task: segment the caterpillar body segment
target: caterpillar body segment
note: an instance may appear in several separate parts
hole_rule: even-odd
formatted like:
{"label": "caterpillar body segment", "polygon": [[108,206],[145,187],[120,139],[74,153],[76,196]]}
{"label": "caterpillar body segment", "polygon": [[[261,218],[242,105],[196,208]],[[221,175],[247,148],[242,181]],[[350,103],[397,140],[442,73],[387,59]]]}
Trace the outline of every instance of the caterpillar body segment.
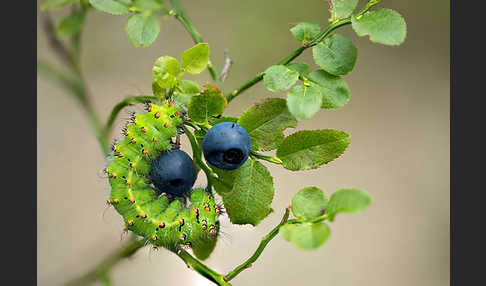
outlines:
{"label": "caterpillar body segment", "polygon": [[136,113],[123,131],[124,138],[112,146],[113,157],[105,171],[108,175],[111,191],[109,202],[123,217],[127,229],[141,236],[154,245],[162,246],[174,251],[180,245],[192,247],[196,254],[204,252],[202,248],[215,244],[219,228],[218,220],[220,213],[219,208],[215,202],[214,197],[203,189],[194,189],[190,194],[188,207],[184,203],[177,199],[170,201],[167,196],[158,194],[153,188],[148,175],[154,160],[163,152],[171,149],[171,138],[177,135],[177,129],[182,123],[180,108],[167,101],[161,105],[149,104],[145,113]]}

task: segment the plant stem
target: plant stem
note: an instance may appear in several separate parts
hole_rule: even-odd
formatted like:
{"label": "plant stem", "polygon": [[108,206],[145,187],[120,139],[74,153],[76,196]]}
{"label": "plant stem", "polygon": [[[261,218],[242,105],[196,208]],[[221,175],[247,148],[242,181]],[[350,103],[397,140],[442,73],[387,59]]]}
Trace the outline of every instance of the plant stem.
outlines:
{"label": "plant stem", "polygon": [[[351,18],[347,18],[338,20],[329,25],[327,28],[312,40],[292,52],[284,59],[277,63],[277,65],[286,65],[292,61],[300,55],[307,49],[316,45],[319,43],[332,32],[336,29],[342,26],[347,25],[351,23]],[[226,95],[225,96],[228,102],[229,102],[244,91],[262,80],[264,73],[262,72],[257,75],[232,92]],[[367,5],[357,13],[357,17],[362,15],[380,2],[380,0],[372,0],[367,3]]]}
{"label": "plant stem", "polygon": [[194,270],[206,278],[218,285],[225,286],[231,286],[231,284],[225,281],[223,275],[218,273],[205,265],[191,255],[183,249],[179,249],[176,253],[186,264],[189,268]]}
{"label": "plant stem", "polygon": [[276,164],[282,164],[283,162],[278,157],[274,157],[261,154],[254,151],[251,151],[251,155],[256,158],[260,159]]}
{"label": "plant stem", "polygon": [[252,256],[247,260],[225,276],[225,281],[229,281],[235,277],[244,270],[250,267],[259,257],[269,242],[278,234],[280,226],[281,226],[287,222],[289,215],[290,207],[286,208],[282,219],[278,225],[264,237],[262,239],[258,247]]}
{"label": "plant stem", "polygon": [[[178,21],[183,25],[192,38],[196,44],[204,42],[200,34],[196,29],[188,17],[185,15],[181,5],[180,4],[179,0],[170,0],[172,7],[175,12],[175,16]],[[214,67],[214,65],[211,59],[209,59],[208,66],[208,70],[210,73],[211,77],[216,83],[220,83],[220,80]]]}
{"label": "plant stem", "polygon": [[102,135],[105,140],[107,140],[110,132],[113,126],[113,124],[117,116],[122,109],[128,106],[134,105],[140,103],[149,103],[154,101],[158,99],[153,96],[132,96],[125,98],[125,99],[114,106],[109,116],[106,124],[103,131]]}
{"label": "plant stem", "polygon": [[90,271],[83,275],[66,283],[65,286],[77,286],[86,285],[94,282],[99,279],[103,279],[105,282],[109,271],[117,264],[125,258],[127,258],[134,254],[136,251],[145,246],[145,239],[139,239],[131,242],[124,247],[114,252],[104,259]]}

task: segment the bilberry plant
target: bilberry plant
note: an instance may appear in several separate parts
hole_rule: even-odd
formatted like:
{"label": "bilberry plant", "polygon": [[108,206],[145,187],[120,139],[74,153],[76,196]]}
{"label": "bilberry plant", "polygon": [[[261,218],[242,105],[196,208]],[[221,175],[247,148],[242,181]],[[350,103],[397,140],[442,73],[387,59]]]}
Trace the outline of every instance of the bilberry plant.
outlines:
{"label": "bilberry plant", "polygon": [[[81,285],[100,280],[109,283],[109,270],[120,260],[131,255],[147,244],[163,247],[179,256],[189,267],[218,285],[231,285],[230,281],[257,260],[269,242],[278,234],[301,250],[311,250],[322,246],[330,238],[330,224],[339,213],[360,213],[371,204],[371,197],[361,189],[345,188],[335,191],[329,198],[320,187],[309,186],[297,191],[279,224],[264,237],[251,257],[228,273],[221,274],[202,263],[216,247],[219,230],[219,217],[225,212],[232,224],[256,226],[273,211],[274,179],[261,160],[276,164],[290,171],[300,171],[319,168],[341,156],[350,144],[350,136],[344,131],[331,129],[303,130],[285,136],[283,131],[297,126],[299,121],[311,119],[320,110],[341,108],[350,100],[350,89],[342,77],[353,70],[357,57],[357,48],[350,39],[336,32],[341,27],[349,24],[358,36],[368,36],[372,42],[392,46],[401,44],[406,38],[406,24],[401,15],[394,10],[376,7],[380,0],[369,0],[358,10],[359,0],[329,0],[329,25],[323,29],[319,24],[302,21],[289,30],[301,46],[279,61],[231,92],[223,93],[219,87],[227,76],[232,60],[227,60],[220,77],[210,58],[210,49],[183,11],[178,0],[46,0],[42,4],[44,26],[52,47],[70,70],[69,74],[61,72],[45,61],[38,61],[38,71],[54,79],[79,101],[107,158],[106,173],[111,189],[108,202],[122,216],[126,230],[136,235],[130,243],[103,261],[91,271],[69,283]],[[95,9],[113,15],[127,15],[125,30],[127,38],[135,47],[149,47],[159,35],[161,16],[174,17],[182,24],[195,42],[194,46],[182,52],[179,58],[164,55],[156,59],[152,69],[153,79],[151,96],[132,96],[115,105],[106,123],[100,121],[92,108],[80,64],[80,37],[87,13]],[[287,92],[286,98],[270,97],[260,100],[236,117],[224,116],[224,110],[232,100],[261,80],[270,92]],[[134,104],[145,104],[145,111],[134,113],[122,130],[122,138],[112,144],[111,151],[107,143],[115,120],[122,109]],[[55,25],[48,14],[51,9],[70,6],[71,13]],[[185,74],[198,74],[208,69],[213,83],[200,83],[184,78]],[[307,49],[311,49],[313,61],[319,68],[315,71],[306,63],[293,61]],[[192,188],[201,170],[208,180],[206,188]],[[181,136],[186,136],[191,145],[192,157],[180,149]],[[70,38],[69,48],[60,38]],[[267,155],[266,151],[275,151],[275,156]]]}

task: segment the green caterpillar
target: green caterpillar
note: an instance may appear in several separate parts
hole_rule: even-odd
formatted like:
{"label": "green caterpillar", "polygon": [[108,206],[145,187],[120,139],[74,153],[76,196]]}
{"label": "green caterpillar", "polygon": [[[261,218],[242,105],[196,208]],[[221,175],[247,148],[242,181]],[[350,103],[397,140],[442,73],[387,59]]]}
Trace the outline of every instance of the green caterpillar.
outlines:
{"label": "green caterpillar", "polygon": [[165,247],[170,250],[176,250],[179,245],[190,246],[198,257],[205,258],[210,255],[204,251],[209,246],[214,247],[219,229],[218,219],[222,209],[216,204],[213,195],[203,189],[194,189],[189,197],[190,205],[186,207],[181,201],[176,199],[171,202],[167,196],[157,194],[150,182],[148,175],[151,167],[152,161],[164,151],[171,149],[171,138],[177,135],[177,127],[182,124],[181,109],[169,101],[165,101],[160,105],[150,104],[146,105],[146,113],[136,113],[123,130],[124,138],[112,146],[113,158],[106,169],[111,187],[111,194],[108,201],[124,219],[126,228],[143,237],[153,245]]}

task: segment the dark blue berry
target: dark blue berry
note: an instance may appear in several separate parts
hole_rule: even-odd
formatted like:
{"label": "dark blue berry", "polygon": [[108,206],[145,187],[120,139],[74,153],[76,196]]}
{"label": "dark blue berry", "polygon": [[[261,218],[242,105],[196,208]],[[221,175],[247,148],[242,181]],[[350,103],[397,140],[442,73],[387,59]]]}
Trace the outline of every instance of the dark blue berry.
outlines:
{"label": "dark blue berry", "polygon": [[202,142],[202,149],[205,159],[212,165],[218,168],[230,170],[238,168],[247,160],[251,150],[251,140],[246,130],[238,124],[231,122],[222,122],[213,126],[205,135]]}
{"label": "dark blue berry", "polygon": [[152,182],[159,192],[162,193],[162,192],[180,196],[189,193],[196,180],[197,175],[195,167],[192,160],[188,154],[181,150],[170,150],[164,152],[156,158],[153,162],[149,175]]}

